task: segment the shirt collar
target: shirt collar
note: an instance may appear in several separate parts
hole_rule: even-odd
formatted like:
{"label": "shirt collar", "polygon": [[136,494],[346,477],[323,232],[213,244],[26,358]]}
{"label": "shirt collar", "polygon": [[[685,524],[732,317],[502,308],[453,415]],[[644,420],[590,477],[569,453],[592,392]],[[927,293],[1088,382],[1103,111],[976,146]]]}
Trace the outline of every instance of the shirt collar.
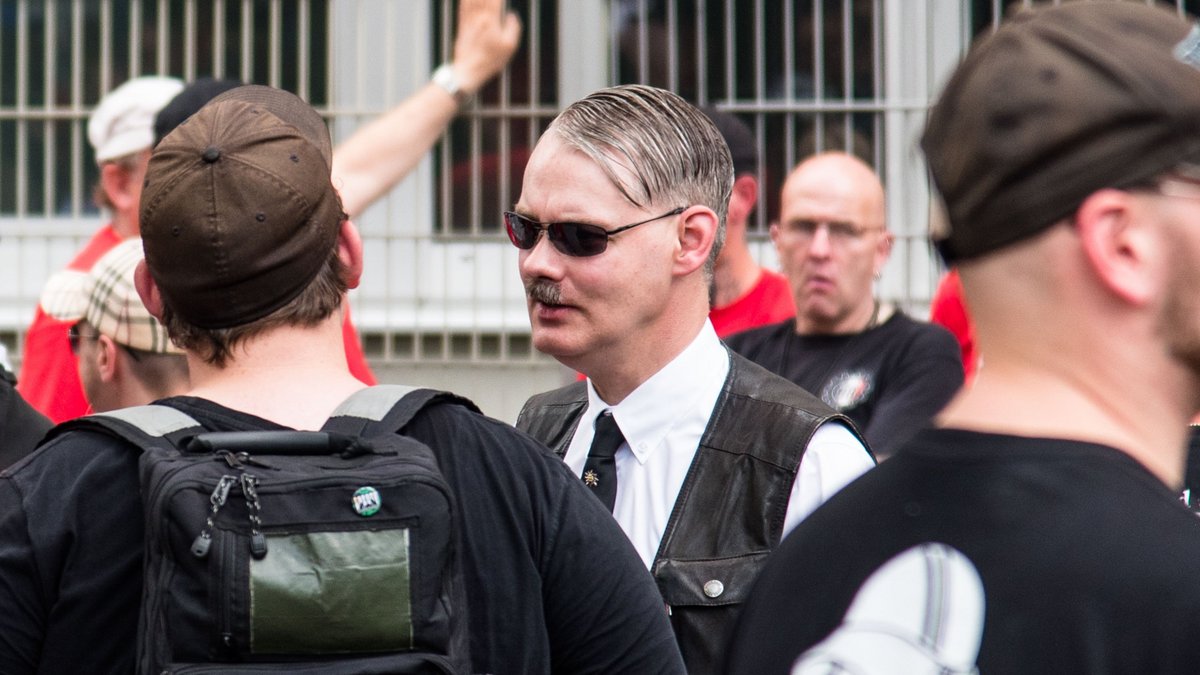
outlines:
{"label": "shirt collar", "polygon": [[712,409],[699,409],[698,401],[715,400],[729,372],[730,356],[717,336],[710,322],[706,320],[698,334],[686,348],[665,366],[640,385],[616,406],[610,406],[600,398],[589,379],[587,383],[588,406],[579,424],[592,426],[597,416],[606,409],[611,409],[631,451],[640,463],[645,463],[650,454],[684,417],[700,415],[707,421]]}

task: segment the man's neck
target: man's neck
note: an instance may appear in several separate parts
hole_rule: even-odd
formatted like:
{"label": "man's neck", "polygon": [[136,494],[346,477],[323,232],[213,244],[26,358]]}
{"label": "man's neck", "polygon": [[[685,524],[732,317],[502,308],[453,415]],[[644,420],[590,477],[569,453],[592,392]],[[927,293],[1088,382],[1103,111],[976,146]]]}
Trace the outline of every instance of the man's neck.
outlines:
{"label": "man's neck", "polygon": [[642,384],[683,352],[695,339],[707,320],[706,316],[701,315],[684,324],[669,324],[666,332],[655,337],[644,336],[635,341],[627,340],[622,346],[623,356],[608,355],[590,360],[594,365],[579,371],[588,376],[601,399],[610,405],[617,405]]}
{"label": "man's neck", "polygon": [[937,417],[938,426],[960,428],[1032,437],[1060,438],[1105,444],[1128,453],[1167,485],[1176,488],[1182,480],[1186,426],[1198,402],[1193,400],[1197,384],[1183,368],[1147,354],[1138,355],[1133,345],[1126,351],[1109,349],[1116,336],[1107,342],[1098,336],[1091,345],[1067,344],[1044,336],[1036,346],[1012,351],[1001,345],[988,344],[987,359],[971,384]]}
{"label": "man's neck", "polygon": [[862,333],[886,322],[896,310],[890,303],[882,303],[876,298],[872,297],[869,301],[856,307],[854,311],[839,319],[831,322],[804,316],[801,312],[796,315],[795,330],[798,335],[805,336],[828,335],[852,335]]}
{"label": "man's neck", "polygon": [[235,348],[233,357],[224,367],[218,368],[189,353],[188,358],[192,384],[189,394],[290,427],[301,429],[318,429],[340,402],[363,386],[348,370],[341,333],[341,313],[312,328],[282,327],[255,337]]}
{"label": "man's neck", "polygon": [[123,240],[138,236],[140,234],[136,215],[127,213],[113,212],[110,226],[118,237]]}

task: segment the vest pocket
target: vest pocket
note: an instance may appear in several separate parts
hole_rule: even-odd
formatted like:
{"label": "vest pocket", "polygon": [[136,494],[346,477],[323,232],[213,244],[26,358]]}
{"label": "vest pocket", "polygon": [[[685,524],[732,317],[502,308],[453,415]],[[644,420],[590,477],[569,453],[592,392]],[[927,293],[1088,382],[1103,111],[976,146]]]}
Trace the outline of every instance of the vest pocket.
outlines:
{"label": "vest pocket", "polygon": [[725,558],[694,560],[660,560],[655,566],[655,578],[663,598],[669,606],[718,606],[739,604],[747,600],[753,582],[765,564],[769,552],[764,551]]}

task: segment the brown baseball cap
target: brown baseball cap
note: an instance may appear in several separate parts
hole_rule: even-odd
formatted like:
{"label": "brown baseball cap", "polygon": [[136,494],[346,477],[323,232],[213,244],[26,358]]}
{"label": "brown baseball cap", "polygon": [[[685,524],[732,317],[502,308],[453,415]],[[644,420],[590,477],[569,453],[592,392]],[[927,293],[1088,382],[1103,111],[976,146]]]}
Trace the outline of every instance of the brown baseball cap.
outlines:
{"label": "brown baseball cap", "polygon": [[945,205],[949,231],[934,235],[936,245],[948,263],[976,257],[1040,233],[1071,214],[1089,194],[1107,187],[1121,188],[1142,183],[1175,166],[1200,160],[1200,29],[1171,9],[1129,2],[1082,2],[1019,11],[993,34],[978,41],[955,72],[930,113],[921,143],[937,190]]}
{"label": "brown baseball cap", "polygon": [[140,218],[147,265],[167,305],[184,320],[201,328],[216,329],[244,325],[283,307],[309,285],[332,254],[344,213],[330,177],[332,148],[325,122],[311,106],[287,91],[249,84],[218,96],[165,137],[152,155],[142,196]]}

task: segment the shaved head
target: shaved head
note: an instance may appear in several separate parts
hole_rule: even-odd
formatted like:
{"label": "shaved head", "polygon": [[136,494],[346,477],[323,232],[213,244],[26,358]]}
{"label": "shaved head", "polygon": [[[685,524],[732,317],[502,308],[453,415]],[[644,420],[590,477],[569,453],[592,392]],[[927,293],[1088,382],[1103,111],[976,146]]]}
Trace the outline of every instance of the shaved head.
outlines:
{"label": "shaved head", "polygon": [[886,227],[884,207],[884,189],[878,175],[870,166],[854,155],[838,151],[832,151],[817,154],[805,159],[794,168],[785,182],[783,189],[784,200],[791,194],[820,194],[824,199],[845,201],[853,210],[861,215],[860,225],[871,227]]}
{"label": "shaved head", "polygon": [[796,329],[800,334],[831,334],[857,332],[870,325],[874,314],[873,280],[879,276],[890,253],[892,238],[885,225],[883,186],[873,169],[855,156],[842,152],[828,152],[809,157],[796,166],[782,188],[780,222],[772,226],[772,235],[783,271],[789,280],[797,310]]}

